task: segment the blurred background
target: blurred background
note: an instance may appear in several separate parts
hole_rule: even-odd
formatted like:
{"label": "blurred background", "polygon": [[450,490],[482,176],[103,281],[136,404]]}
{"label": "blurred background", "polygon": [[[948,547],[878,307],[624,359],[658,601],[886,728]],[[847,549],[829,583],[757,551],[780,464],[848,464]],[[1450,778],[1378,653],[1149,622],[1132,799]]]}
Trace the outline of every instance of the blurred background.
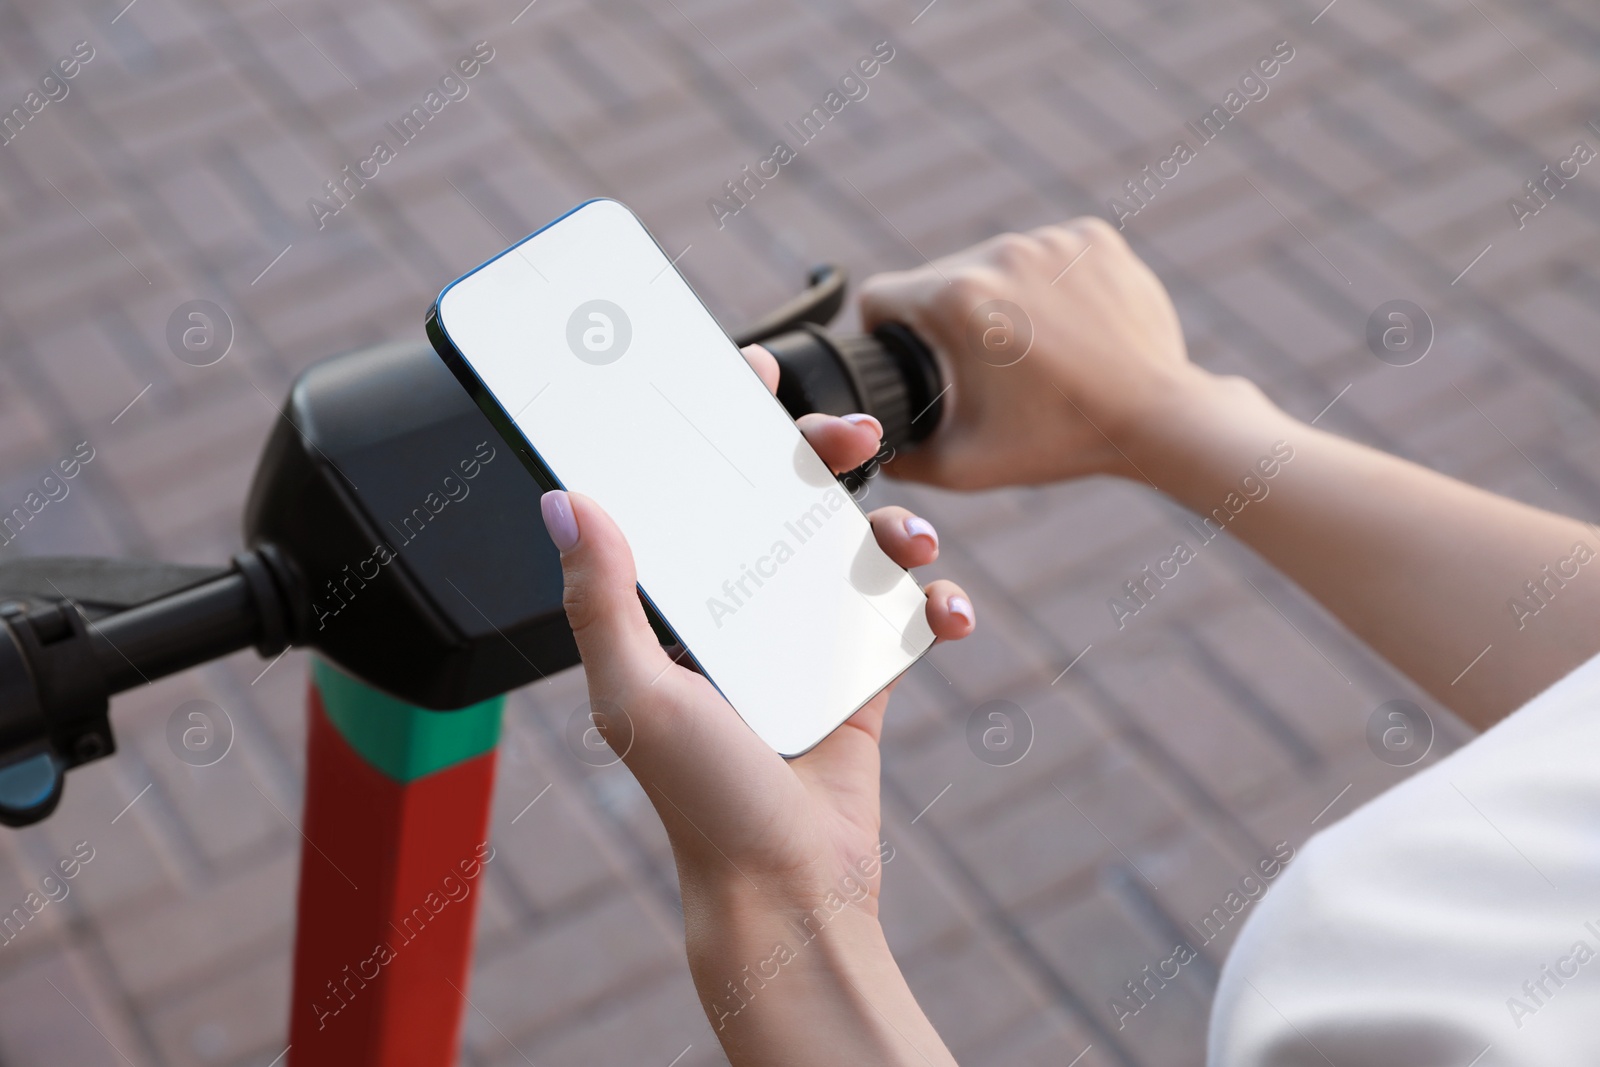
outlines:
{"label": "blurred background", "polygon": [[[0,111],[16,106],[82,41],[93,58],[0,146],[0,506],[16,506],[83,441],[94,458],[0,556],[82,553],[220,564],[238,547],[239,512],[256,458],[294,374],[314,361],[380,340],[421,338],[422,315],[441,285],[588,196],[616,196],[639,213],[725,324],[737,327],[793,294],[810,264],[837,260],[856,276],[917,264],[1004,230],[1129,206],[1125,233],[1173,291],[1196,361],[1255,379],[1289,412],[1497,491],[1588,518],[1600,513],[1600,359],[1595,350],[1600,172],[1585,169],[1542,204],[1524,185],[1600,139],[1600,12],[1580,0],[986,0],[812,0],[808,4],[714,0],[346,0],[28,0],[0,5]],[[937,650],[899,688],[885,745],[886,926],[913,988],[959,1058],[984,1064],[1198,1065],[1216,971],[1246,914],[1202,925],[1264,858],[1305,838],[1467,739],[1461,728],[1234,541],[1219,537],[1122,627],[1107,603],[1181,541],[1198,544],[1185,513],[1139,486],[1101,481],[965,497],[877,482],[868,503],[901,502],[935,521],[944,537],[939,571],[965,583],[979,605],[978,636]],[[0,906],[10,908],[80,839],[97,852],[69,893],[0,949],[0,1065],[266,1067],[285,1051],[308,661],[293,651],[269,667],[249,653],[117,698],[119,756],[73,773],[60,812],[39,827],[0,835]],[[561,730],[584,693],[577,669],[510,698],[485,890],[463,1064],[699,1065],[722,1062],[685,972],[673,869],[649,805],[622,768],[592,769],[567,751]],[[324,185],[360,161],[480,41],[493,58],[344,205]],[[163,734],[172,709],[193,698],[221,704],[238,732],[226,759],[198,769],[174,757]],[[193,299],[224,308],[236,335],[227,357],[203,368],[174,356],[167,320]],[[1376,708],[1413,699],[1432,717],[1432,749],[1413,767],[1366,740]],[[809,144],[787,131],[882,41],[894,56]],[[1110,1000],[1184,938],[1203,953],[1139,1015],[1119,1021]],[[969,720],[998,699],[1033,736],[1024,756],[1000,767],[969,745]],[[1283,41],[1293,55],[1208,145],[1189,130]],[[1394,299],[1420,307],[1417,363],[1368,343],[1368,319]],[[797,156],[734,213],[710,207],[781,138]],[[1183,138],[1198,152],[1142,205],[1124,187]]]}

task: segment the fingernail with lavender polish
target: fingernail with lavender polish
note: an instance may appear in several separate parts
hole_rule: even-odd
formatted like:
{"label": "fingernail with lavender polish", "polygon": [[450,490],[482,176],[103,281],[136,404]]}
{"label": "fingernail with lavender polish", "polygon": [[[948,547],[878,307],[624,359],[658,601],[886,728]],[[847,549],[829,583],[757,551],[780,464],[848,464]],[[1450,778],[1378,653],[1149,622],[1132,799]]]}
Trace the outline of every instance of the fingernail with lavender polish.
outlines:
{"label": "fingernail with lavender polish", "polygon": [[540,499],[541,513],[550,537],[560,551],[566,552],[579,542],[579,532],[568,494],[560,490],[553,490],[543,494]]}
{"label": "fingernail with lavender polish", "polygon": [[935,527],[927,520],[918,516],[909,516],[904,521],[904,529],[909,536],[926,538],[936,550],[939,546],[939,540]]}
{"label": "fingernail with lavender polish", "polygon": [[962,618],[970,625],[975,625],[975,617],[971,603],[963,596],[951,596],[947,602],[948,609],[953,614]]}
{"label": "fingernail with lavender polish", "polygon": [[883,429],[879,420],[868,414],[858,413],[841,416],[842,420],[853,425],[867,424],[874,430],[877,437],[881,440],[883,435]]}

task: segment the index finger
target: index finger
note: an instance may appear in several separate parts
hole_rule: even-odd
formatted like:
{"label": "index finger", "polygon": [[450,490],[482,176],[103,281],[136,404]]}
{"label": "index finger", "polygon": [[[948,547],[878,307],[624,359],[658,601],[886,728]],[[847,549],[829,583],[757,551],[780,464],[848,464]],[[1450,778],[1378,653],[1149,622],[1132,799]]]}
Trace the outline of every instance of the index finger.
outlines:
{"label": "index finger", "polygon": [[773,354],[760,344],[753,344],[741,349],[741,354],[760,377],[763,383],[772,394],[776,395],[780,377],[780,368]]}

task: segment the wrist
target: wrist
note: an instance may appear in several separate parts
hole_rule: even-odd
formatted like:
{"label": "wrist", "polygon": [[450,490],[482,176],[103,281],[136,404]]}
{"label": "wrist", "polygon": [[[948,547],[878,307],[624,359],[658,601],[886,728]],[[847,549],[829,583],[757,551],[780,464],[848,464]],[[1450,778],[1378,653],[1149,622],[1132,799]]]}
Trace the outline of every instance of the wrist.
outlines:
{"label": "wrist", "polygon": [[734,1063],[770,1061],[759,1050],[780,1035],[809,1032],[818,1018],[829,1020],[832,1042],[842,1041],[858,1053],[871,1046],[873,1062],[900,1062],[888,1054],[890,1035],[877,1031],[877,1005],[910,999],[877,917],[846,901],[808,903],[793,896],[773,900],[748,891],[735,891],[709,899],[685,899],[686,950],[691,975],[712,1029]]}
{"label": "wrist", "polygon": [[1132,469],[1117,472],[1136,481],[1146,481],[1177,501],[1192,507],[1210,502],[1212,497],[1239,479],[1278,440],[1293,437],[1298,422],[1277,408],[1255,384],[1241,377],[1218,375],[1188,364],[1155,390],[1136,418],[1126,424],[1118,443]]}
{"label": "wrist", "polygon": [[863,884],[853,882],[849,888],[824,889],[800,888],[793,879],[749,882],[735,875],[732,879],[720,876],[696,879],[680,878],[684,911],[686,944],[691,964],[724,964],[759,952],[769,955],[775,941],[784,941],[793,948],[818,942],[822,932],[846,932],[840,943],[873,951],[886,947],[876,913],[876,899]]}
{"label": "wrist", "polygon": [[682,879],[687,955],[693,980],[712,1029],[734,1067],[775,1063],[870,1063],[911,1067],[946,1067],[954,1062],[911,994],[889,948],[865,882],[830,888],[803,887],[803,879],[752,881],[715,875],[701,878]]}

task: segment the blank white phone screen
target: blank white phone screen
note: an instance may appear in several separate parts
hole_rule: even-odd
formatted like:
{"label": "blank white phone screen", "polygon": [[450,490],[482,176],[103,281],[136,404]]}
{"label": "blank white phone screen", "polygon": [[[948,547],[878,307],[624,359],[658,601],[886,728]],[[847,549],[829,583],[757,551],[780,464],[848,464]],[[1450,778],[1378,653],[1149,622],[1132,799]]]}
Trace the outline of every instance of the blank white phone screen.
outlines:
{"label": "blank white phone screen", "polygon": [[449,286],[439,297],[438,326],[562,487],[593,497],[613,517],[633,548],[641,588],[709,678],[756,733],[779,753],[793,757],[811,748],[916,660],[933,642],[920,585],[879,549],[865,515],[825,466],[636,216],[619,202],[590,201]]}

